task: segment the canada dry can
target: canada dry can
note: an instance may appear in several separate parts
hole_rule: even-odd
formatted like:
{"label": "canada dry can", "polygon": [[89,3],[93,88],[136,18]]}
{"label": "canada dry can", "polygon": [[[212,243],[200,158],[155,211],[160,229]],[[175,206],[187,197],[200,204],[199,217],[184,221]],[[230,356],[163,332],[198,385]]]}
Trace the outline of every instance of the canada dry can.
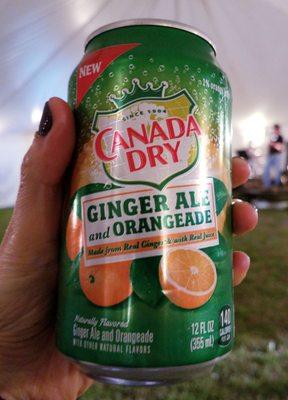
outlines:
{"label": "canada dry can", "polygon": [[231,349],[234,335],[234,316],[232,283],[230,146],[231,142],[231,93],[227,78],[217,63],[213,44],[203,35],[188,26],[160,20],[133,20],[113,24],[97,30],[87,40],[83,58],[72,74],[69,85],[69,102],[76,116],[77,140],[63,220],[57,343],[61,352],[80,363],[88,375],[103,382],[151,385],[188,379],[199,372],[208,370]]}

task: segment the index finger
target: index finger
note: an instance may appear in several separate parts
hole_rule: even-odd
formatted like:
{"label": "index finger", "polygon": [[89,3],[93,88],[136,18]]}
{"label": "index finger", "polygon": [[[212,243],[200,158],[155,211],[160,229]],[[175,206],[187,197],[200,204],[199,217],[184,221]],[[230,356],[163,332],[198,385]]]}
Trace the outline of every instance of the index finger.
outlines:
{"label": "index finger", "polygon": [[234,157],[232,160],[232,184],[233,188],[235,188],[247,182],[248,179],[251,171],[250,167],[248,163],[245,159],[238,157]]}

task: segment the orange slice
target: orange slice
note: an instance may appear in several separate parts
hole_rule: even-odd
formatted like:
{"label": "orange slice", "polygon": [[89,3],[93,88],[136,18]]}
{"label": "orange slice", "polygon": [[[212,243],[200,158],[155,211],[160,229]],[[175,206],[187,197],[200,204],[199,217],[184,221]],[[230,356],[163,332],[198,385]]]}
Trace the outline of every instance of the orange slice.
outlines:
{"label": "orange slice", "polygon": [[83,256],[80,263],[79,275],[81,287],[86,297],[93,303],[99,306],[106,307],[115,305],[127,299],[132,293],[132,287],[130,279],[130,272],[131,262],[128,261],[85,267]]}
{"label": "orange slice", "polygon": [[215,289],[217,280],[217,275],[215,266],[212,260],[203,252],[198,250],[182,249],[168,251],[162,258],[160,262],[159,277],[163,292],[169,299],[173,303],[181,308],[190,309],[198,308],[207,302],[211,297]]}

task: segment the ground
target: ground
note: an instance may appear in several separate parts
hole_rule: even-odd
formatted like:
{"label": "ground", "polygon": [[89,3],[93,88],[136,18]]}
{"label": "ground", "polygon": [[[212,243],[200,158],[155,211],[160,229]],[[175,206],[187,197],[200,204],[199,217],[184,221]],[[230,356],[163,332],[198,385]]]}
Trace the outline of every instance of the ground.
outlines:
{"label": "ground", "polygon": [[[247,251],[251,257],[251,269],[247,278],[241,286],[235,289],[236,317],[236,346],[230,356],[216,367],[211,377],[205,377],[191,382],[170,387],[163,387],[151,389],[139,388],[125,388],[99,384],[94,385],[81,399],[82,400],[174,400],[264,400],[288,400],[288,319],[287,315],[288,293],[288,247],[287,243],[288,231],[288,217],[286,211],[260,211],[260,222],[257,230],[245,236],[235,239],[234,248]],[[0,238],[11,215],[10,210],[2,210],[0,214]]]}

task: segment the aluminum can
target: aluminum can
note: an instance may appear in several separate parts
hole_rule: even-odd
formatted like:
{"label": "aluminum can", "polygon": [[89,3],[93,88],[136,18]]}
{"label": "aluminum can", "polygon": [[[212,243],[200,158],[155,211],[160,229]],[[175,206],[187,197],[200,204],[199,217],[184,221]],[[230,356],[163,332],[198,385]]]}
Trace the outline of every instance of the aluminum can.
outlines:
{"label": "aluminum can", "polygon": [[215,48],[209,39],[191,27],[169,21],[145,19],[118,22],[99,29],[87,38],[84,56],[72,74],[69,84],[69,101],[76,119],[77,141],[67,192],[63,223],[57,332],[57,345],[61,352],[78,362],[88,375],[103,382],[133,385],[155,385],[182,381],[211,370],[215,363],[231,350],[234,334],[234,316],[232,278],[230,149],[231,145],[231,92],[227,77],[217,63]]}

